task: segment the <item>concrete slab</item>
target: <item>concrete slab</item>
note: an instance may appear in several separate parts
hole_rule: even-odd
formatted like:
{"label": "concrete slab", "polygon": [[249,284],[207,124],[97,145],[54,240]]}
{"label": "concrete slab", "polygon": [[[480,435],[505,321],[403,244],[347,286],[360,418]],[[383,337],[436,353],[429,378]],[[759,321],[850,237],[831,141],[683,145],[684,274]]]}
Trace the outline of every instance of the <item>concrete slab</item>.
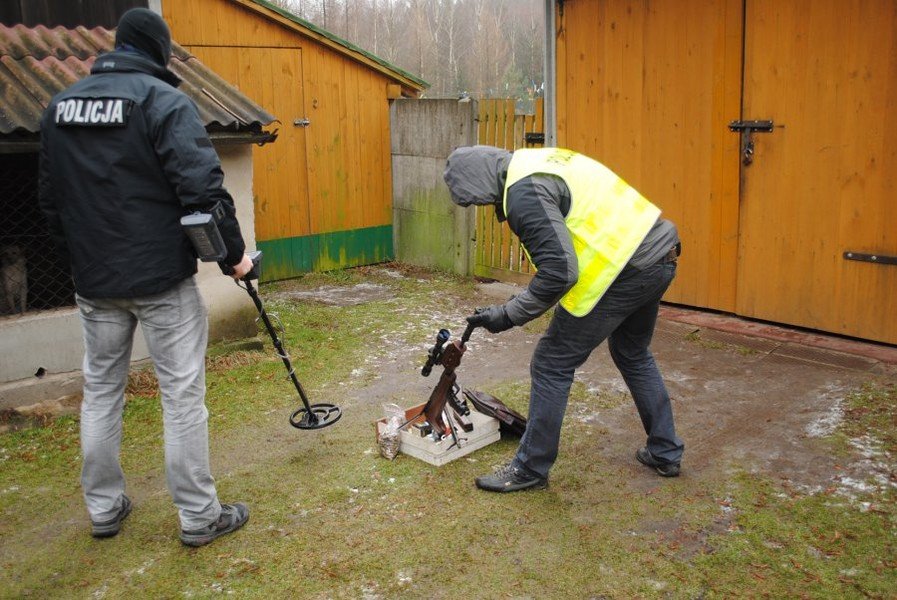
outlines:
{"label": "concrete slab", "polygon": [[897,365],[897,347],[878,343],[852,339],[750,320],[742,318],[668,305],[661,307],[660,318],[691,325],[704,329],[710,329],[727,332],[742,336],[748,336],[788,343],[862,357],[892,365]]}

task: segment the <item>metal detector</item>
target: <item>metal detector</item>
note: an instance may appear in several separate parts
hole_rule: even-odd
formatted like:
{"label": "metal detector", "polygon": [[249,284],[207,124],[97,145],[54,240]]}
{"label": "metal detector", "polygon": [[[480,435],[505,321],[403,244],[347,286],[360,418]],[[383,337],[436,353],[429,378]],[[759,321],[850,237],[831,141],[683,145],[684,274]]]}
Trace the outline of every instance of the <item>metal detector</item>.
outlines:
{"label": "metal detector", "polygon": [[242,280],[249,295],[259,312],[259,316],[267,329],[278,355],[282,361],[302,401],[302,405],[290,414],[290,424],[297,429],[321,429],[337,422],[343,414],[337,405],[324,403],[310,404],[301,383],[297,377],[289,356],[284,348],[272,324],[261,298],[252,283],[252,279],[258,279],[261,270],[262,258],[261,250],[248,253],[252,261],[252,270],[244,276]]}
{"label": "metal detector", "polygon": [[[302,405],[292,413],[289,419],[290,424],[299,429],[320,429],[336,423],[341,418],[341,411],[336,405],[324,403],[311,404],[295,373],[287,353],[275,329],[251,280],[260,278],[262,251],[248,253],[254,267],[240,280],[253,301],[278,353],[302,401]],[[181,218],[181,224],[185,233],[192,243],[200,260],[204,262],[220,262],[226,255],[226,249],[217,226],[224,217],[224,211],[219,202],[208,212],[196,212]]]}

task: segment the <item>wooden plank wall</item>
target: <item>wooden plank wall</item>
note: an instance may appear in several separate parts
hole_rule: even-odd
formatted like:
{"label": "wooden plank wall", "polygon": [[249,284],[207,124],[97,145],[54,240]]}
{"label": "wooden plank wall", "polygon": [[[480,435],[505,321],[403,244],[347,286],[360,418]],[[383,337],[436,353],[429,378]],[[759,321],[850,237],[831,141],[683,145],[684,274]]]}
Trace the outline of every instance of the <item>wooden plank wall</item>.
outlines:
{"label": "wooden plank wall", "polygon": [[[510,230],[507,223],[499,223],[495,217],[493,207],[477,206],[476,211],[476,250],[474,275],[516,283],[527,283],[535,270],[526,257],[518,239]],[[542,144],[526,146],[525,133],[544,133],[544,102],[542,98],[537,98],[534,114],[516,114],[514,99],[486,99],[478,101],[479,117],[477,137],[478,144],[495,146],[511,150],[526,147],[540,147]]]}

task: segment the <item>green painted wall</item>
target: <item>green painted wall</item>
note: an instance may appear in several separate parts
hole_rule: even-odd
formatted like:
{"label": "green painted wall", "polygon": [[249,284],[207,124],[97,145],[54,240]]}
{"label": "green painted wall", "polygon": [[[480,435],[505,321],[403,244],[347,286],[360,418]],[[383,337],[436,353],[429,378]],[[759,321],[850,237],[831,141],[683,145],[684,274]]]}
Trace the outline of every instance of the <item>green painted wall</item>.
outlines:
{"label": "green painted wall", "polygon": [[454,271],[456,265],[455,212],[446,186],[442,185],[435,188],[420,187],[414,190],[407,190],[406,196],[394,202],[395,239],[396,255],[403,261]]}
{"label": "green painted wall", "polygon": [[262,273],[261,281],[271,281],[299,276],[304,273],[324,271],[388,261],[394,258],[392,224],[375,227],[272,240],[258,241],[257,248],[263,252]]}

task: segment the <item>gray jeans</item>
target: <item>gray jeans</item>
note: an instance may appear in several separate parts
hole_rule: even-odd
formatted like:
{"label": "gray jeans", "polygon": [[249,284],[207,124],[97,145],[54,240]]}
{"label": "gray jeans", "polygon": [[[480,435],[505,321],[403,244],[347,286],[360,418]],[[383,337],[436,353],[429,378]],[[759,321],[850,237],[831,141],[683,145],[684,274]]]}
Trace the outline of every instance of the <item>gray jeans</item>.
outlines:
{"label": "gray jeans", "polygon": [[669,396],[649,347],[653,334],[661,298],[675,276],[676,262],[659,262],[640,271],[631,267],[624,270],[589,314],[579,319],[558,306],[546,333],[539,341],[531,363],[531,393],[527,426],[514,459],[515,464],[531,474],[546,478],[557,457],[562,423],[575,370],[583,364],[595,348],[607,338],[611,356],[630,390],[646,433],[648,450],[661,461],[680,462],[685,444],[676,436]]}
{"label": "gray jeans", "polygon": [[168,487],[179,514],[182,529],[199,529],[218,519],[221,510],[209,465],[207,410],[205,403],[205,355],[208,337],[207,312],[193,277],[160,294],[130,299],[89,299],[77,296],[84,336],[85,354],[83,363],[84,387],[80,431],[83,460],[81,481],[85,500],[91,519],[96,522],[112,519],[121,506],[121,497],[125,490],[125,479],[119,458],[122,435],[122,414],[135,326],[140,323],[158,377],[163,411],[166,475]]}

